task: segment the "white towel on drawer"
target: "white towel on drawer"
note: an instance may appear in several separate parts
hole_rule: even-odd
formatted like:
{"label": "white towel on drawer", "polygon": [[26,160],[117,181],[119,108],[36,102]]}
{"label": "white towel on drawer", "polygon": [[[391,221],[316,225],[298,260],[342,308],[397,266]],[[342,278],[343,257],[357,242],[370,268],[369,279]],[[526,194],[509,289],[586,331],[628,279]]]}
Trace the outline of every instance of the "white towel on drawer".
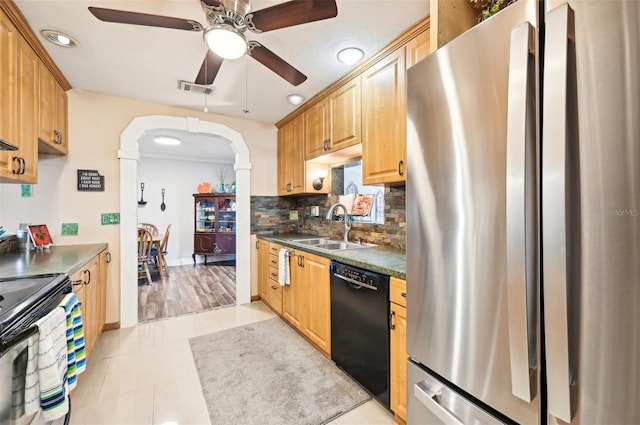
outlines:
{"label": "white towel on drawer", "polygon": [[278,279],[278,283],[283,286],[286,285],[290,285],[290,269],[289,258],[288,250],[282,247],[279,252],[279,262]]}
{"label": "white towel on drawer", "polygon": [[39,419],[44,420],[55,420],[65,415],[68,411],[67,358],[66,329],[66,315],[63,308],[58,307],[36,322],[39,332],[29,340],[28,358],[25,388],[25,411],[28,415],[40,410]]}

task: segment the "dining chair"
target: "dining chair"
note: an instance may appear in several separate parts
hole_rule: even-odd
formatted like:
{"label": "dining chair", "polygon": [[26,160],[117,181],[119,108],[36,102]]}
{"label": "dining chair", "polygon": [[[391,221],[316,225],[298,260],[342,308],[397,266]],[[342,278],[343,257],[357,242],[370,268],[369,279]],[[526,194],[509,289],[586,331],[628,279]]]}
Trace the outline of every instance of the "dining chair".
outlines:
{"label": "dining chair", "polygon": [[152,257],[160,274],[165,273],[168,278],[169,275],[168,266],[166,260],[166,256],[168,253],[168,242],[171,228],[171,224],[169,224],[164,234],[159,247],[154,246],[152,250]]}
{"label": "dining chair", "polygon": [[138,228],[138,279],[146,277],[149,285],[151,285],[152,281],[149,267],[152,256],[151,253],[153,242],[153,238],[150,232],[144,228]]}
{"label": "dining chair", "polygon": [[151,232],[152,236],[158,235],[158,229],[156,225],[149,223],[138,223],[138,228],[143,228]]}

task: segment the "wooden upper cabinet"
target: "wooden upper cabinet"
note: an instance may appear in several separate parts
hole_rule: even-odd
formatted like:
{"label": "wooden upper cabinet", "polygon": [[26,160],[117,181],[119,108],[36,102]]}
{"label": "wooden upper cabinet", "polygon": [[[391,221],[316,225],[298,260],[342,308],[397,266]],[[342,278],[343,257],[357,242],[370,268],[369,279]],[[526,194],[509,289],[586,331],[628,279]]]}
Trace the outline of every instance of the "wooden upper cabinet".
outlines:
{"label": "wooden upper cabinet", "polygon": [[361,142],[361,80],[358,76],[337,89],[304,112],[306,149],[305,160],[312,160],[326,154],[357,144]]}
{"label": "wooden upper cabinet", "polygon": [[38,104],[38,91],[39,87],[38,76],[39,59],[33,50],[21,36],[18,40],[17,59],[17,118],[16,139],[20,146],[20,155],[23,159],[24,171],[21,178],[21,182],[37,183],[37,163],[38,159],[37,144]]}
{"label": "wooden upper cabinet", "polygon": [[37,152],[38,82],[38,66],[39,60],[36,54],[5,15],[0,11],[0,138],[18,147],[18,151],[0,151],[0,182],[37,183]]}
{"label": "wooden upper cabinet", "polygon": [[39,129],[38,137],[41,143],[39,149],[40,152],[51,154],[67,154],[67,95],[44,64],[40,63],[39,71],[40,91],[40,99],[39,106],[40,110]]}
{"label": "wooden upper cabinet", "polygon": [[327,97],[318,102],[303,114],[304,120],[304,135],[306,147],[305,154],[305,159],[309,160],[325,154],[327,152],[330,140],[330,124],[329,103]]}
{"label": "wooden upper cabinet", "polygon": [[361,78],[358,76],[329,95],[330,122],[331,126],[329,145],[329,151],[336,151],[353,145],[361,142]]}
{"label": "wooden upper cabinet", "polygon": [[[17,145],[15,132],[16,128],[16,117],[17,113],[16,94],[16,74],[17,70],[16,66],[17,40],[19,36],[15,27],[5,15],[4,13],[0,12],[0,139],[13,144]],[[15,175],[12,171],[18,171],[18,163],[12,159],[17,153],[10,151],[0,151],[0,181],[7,181],[7,179],[15,179]]]}
{"label": "wooden upper cabinet", "polygon": [[406,148],[406,82],[405,47],[402,46],[364,72],[362,76],[362,126],[363,136],[362,147],[363,169],[363,184],[389,183],[394,184],[401,184],[405,182]]}
{"label": "wooden upper cabinet", "polygon": [[421,33],[411,40],[406,44],[406,64],[407,68],[411,67],[431,53],[430,37],[429,30]]}
{"label": "wooden upper cabinet", "polygon": [[281,127],[278,131],[278,152],[277,156],[278,166],[278,195],[289,195],[303,193],[305,189],[305,172],[304,149],[304,126],[303,117],[299,116]]}

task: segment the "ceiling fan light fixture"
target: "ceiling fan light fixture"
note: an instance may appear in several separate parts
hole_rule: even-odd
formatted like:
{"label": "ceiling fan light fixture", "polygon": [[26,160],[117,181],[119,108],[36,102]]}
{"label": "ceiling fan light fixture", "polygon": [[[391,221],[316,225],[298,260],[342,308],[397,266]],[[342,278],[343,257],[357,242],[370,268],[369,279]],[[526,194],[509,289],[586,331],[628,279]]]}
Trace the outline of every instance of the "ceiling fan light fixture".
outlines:
{"label": "ceiling fan light fixture", "polygon": [[48,41],[59,46],[71,48],[76,47],[80,44],[78,41],[69,35],[55,30],[42,30],[41,35]]}
{"label": "ceiling fan light fixture", "polygon": [[159,144],[166,145],[174,146],[176,145],[180,145],[181,141],[177,138],[169,136],[154,136],[154,141]]}
{"label": "ceiling fan light fixture", "polygon": [[302,103],[305,99],[305,97],[299,94],[291,94],[287,96],[287,98],[290,103],[294,105],[298,105]]}
{"label": "ceiling fan light fixture", "polygon": [[364,57],[364,53],[361,49],[353,47],[349,47],[339,51],[337,55],[337,59],[341,62],[350,65],[352,65],[360,61]]}
{"label": "ceiling fan light fixture", "polygon": [[230,25],[226,24],[215,24],[206,29],[203,36],[208,48],[216,54],[224,59],[228,59],[230,60],[242,57],[247,52],[247,42],[245,36]]}

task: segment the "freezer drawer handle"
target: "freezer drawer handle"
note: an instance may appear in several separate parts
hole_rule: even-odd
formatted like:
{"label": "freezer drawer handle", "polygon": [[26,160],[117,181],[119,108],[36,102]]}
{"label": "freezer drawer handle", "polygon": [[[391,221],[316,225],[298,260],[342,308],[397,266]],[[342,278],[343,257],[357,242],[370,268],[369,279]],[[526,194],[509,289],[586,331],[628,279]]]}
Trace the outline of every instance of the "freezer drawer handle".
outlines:
{"label": "freezer drawer handle", "polygon": [[534,397],[536,392],[534,374],[537,362],[536,355],[536,325],[537,251],[536,175],[534,79],[535,69],[533,28],[529,22],[523,22],[511,30],[511,40],[509,68],[508,100],[507,149],[507,184],[506,189],[507,211],[507,283],[509,348],[512,394],[529,403]]}
{"label": "freezer drawer handle", "polygon": [[442,396],[443,386],[439,386],[436,388],[429,388],[429,384],[424,381],[414,384],[414,396],[422,403],[446,425],[463,425],[463,423],[444,407],[439,402],[439,398]]}
{"label": "freezer drawer handle", "polygon": [[570,159],[571,135],[574,131],[574,115],[571,83],[575,81],[574,22],[573,10],[566,3],[548,12],[546,19],[546,34],[543,117],[543,140],[548,141],[542,148],[542,159],[544,166],[542,175],[543,277],[545,305],[545,347],[546,351],[548,407],[549,413],[567,423],[571,422],[575,405],[574,395],[577,365],[576,342],[571,340],[576,337],[575,324],[577,320],[572,305],[575,301],[569,296],[568,289],[570,285],[578,285],[579,281],[574,281],[571,267],[568,257],[574,258],[573,263],[579,262],[579,255],[568,236],[568,223],[572,223],[569,213],[572,207],[569,195],[578,188],[570,187],[570,178],[567,163]]}

